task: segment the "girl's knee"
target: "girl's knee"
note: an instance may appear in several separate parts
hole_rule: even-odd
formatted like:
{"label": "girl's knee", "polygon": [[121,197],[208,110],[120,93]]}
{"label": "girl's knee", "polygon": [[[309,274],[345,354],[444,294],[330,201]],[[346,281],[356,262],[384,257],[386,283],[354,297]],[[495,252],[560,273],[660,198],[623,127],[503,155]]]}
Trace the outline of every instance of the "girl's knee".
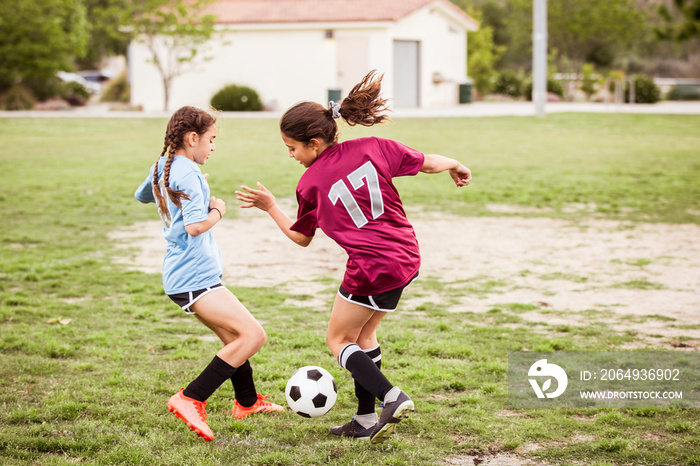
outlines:
{"label": "girl's knee", "polygon": [[326,335],[326,343],[328,347],[329,347],[332,351],[336,345],[337,347],[337,338],[336,338],[328,333]]}
{"label": "girl's knee", "polygon": [[267,340],[267,335],[263,328],[261,327],[257,336],[258,341],[261,348],[266,342]]}
{"label": "girl's knee", "polygon": [[252,330],[250,332],[247,336],[252,346],[256,347],[256,351],[263,347],[267,340],[267,336],[265,330],[259,325]]}
{"label": "girl's knee", "polygon": [[354,342],[350,341],[346,338],[336,336],[332,336],[327,334],[326,337],[326,343],[328,347],[336,358],[337,358],[342,348]]}

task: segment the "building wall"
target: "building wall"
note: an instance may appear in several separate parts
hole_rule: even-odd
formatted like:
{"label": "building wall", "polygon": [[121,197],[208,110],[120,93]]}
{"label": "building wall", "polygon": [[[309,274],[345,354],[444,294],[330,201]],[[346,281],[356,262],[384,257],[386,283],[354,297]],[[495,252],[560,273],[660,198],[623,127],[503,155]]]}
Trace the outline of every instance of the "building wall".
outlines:
{"label": "building wall", "polygon": [[458,84],[464,82],[466,78],[466,31],[460,26],[448,19],[443,13],[428,6],[398,22],[390,31],[393,40],[416,40],[420,42],[420,58],[421,62],[420,81],[420,107],[437,107],[455,105],[458,101]]}
{"label": "building wall", "polygon": [[[266,107],[273,110],[283,110],[297,102],[305,100],[327,103],[329,89],[340,89],[343,97],[372,68],[384,73],[383,94],[390,99],[393,94],[393,40],[418,40],[421,48],[420,94],[422,107],[457,105],[457,84],[466,78],[466,32],[440,12],[425,8],[395,23],[345,23],[310,25],[284,25],[285,29],[274,29],[260,25],[222,32],[199,52],[212,58],[174,80],[171,86],[169,112],[183,105],[208,106],[212,95],[227,84],[248,85],[257,91]],[[132,103],[150,111],[163,111],[164,94],[162,81],[143,44],[134,41],[129,48],[129,61]],[[438,73],[447,81],[439,84],[433,83],[433,73]],[[332,38],[327,38],[327,31],[332,31]]]}
{"label": "building wall", "polygon": [[[335,51],[333,46],[326,41],[322,30],[304,30],[284,31],[254,30],[221,33],[207,45],[207,55],[213,57],[192,71],[179,76],[173,81],[169,106],[171,111],[183,105],[207,107],[212,96],[225,85],[234,84],[250,86],[258,92],[264,104],[272,109],[281,110],[300,100],[320,100],[327,92],[326,88],[335,80],[335,69],[325,64],[335,62]],[[144,44],[132,43],[129,56],[131,66],[132,104],[143,106],[145,110],[163,110],[164,96],[163,87],[156,68],[149,62]]]}

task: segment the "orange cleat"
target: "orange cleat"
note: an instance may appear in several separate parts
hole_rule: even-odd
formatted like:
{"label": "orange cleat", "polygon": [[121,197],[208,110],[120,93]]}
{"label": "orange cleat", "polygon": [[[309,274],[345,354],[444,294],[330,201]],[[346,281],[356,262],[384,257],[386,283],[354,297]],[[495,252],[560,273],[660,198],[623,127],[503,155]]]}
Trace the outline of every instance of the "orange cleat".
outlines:
{"label": "orange cleat", "polygon": [[180,391],[171,397],[167,405],[170,412],[174,413],[176,417],[182,419],[189,428],[207,441],[211,441],[214,437],[213,433],[208,426],[206,422],[207,414],[205,410],[206,401],[202,402],[186,396],[183,394],[184,388],[181,388]]}
{"label": "orange cleat", "polygon": [[242,419],[254,413],[261,412],[267,413],[274,412],[284,412],[284,408],[276,404],[265,401],[269,396],[264,396],[258,393],[257,396],[257,401],[250,407],[244,407],[239,404],[237,400],[234,401],[233,416],[237,419]]}

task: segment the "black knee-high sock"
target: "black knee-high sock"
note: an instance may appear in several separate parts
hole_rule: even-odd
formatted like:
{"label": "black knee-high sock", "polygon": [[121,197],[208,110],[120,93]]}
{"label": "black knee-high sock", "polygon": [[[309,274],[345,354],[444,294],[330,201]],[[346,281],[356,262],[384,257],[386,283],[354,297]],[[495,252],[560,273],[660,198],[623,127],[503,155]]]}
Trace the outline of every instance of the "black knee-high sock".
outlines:
{"label": "black knee-high sock", "polygon": [[[375,396],[362,387],[356,380],[355,383],[355,394],[358,399],[358,409],[356,414],[361,415],[375,413]],[[362,351],[371,358],[377,367],[377,368],[381,370],[381,349],[379,345],[375,348],[371,349],[365,349]]]}
{"label": "black knee-high sock", "polygon": [[187,386],[183,393],[186,396],[202,402],[207,400],[220,386],[226,380],[230,378],[234,373],[237,370],[216,355],[213,359],[200,375]]}
{"label": "black knee-high sock", "polygon": [[338,358],[340,365],[351,372],[353,379],[359,383],[362,387],[377,398],[383,401],[386,394],[393,386],[386,378],[368,355],[364,353],[360,347],[356,344],[349,344],[340,351]]}
{"label": "black knee-high sock", "polygon": [[249,407],[254,405],[257,400],[257,393],[253,378],[253,371],[248,359],[244,364],[238,367],[231,378],[235,394],[235,398],[242,407]]}

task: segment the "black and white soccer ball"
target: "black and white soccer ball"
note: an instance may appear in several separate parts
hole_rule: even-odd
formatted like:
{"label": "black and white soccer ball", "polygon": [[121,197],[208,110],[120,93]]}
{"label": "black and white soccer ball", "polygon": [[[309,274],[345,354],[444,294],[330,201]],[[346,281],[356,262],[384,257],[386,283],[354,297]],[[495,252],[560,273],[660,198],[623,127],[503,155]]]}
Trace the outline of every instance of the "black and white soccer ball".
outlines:
{"label": "black and white soccer ball", "polygon": [[323,368],[315,366],[304,366],[296,371],[287,382],[285,392],[287,402],[291,410],[304,417],[310,418],[322,416],[328,412],[335,404],[337,397],[337,388],[333,376]]}

